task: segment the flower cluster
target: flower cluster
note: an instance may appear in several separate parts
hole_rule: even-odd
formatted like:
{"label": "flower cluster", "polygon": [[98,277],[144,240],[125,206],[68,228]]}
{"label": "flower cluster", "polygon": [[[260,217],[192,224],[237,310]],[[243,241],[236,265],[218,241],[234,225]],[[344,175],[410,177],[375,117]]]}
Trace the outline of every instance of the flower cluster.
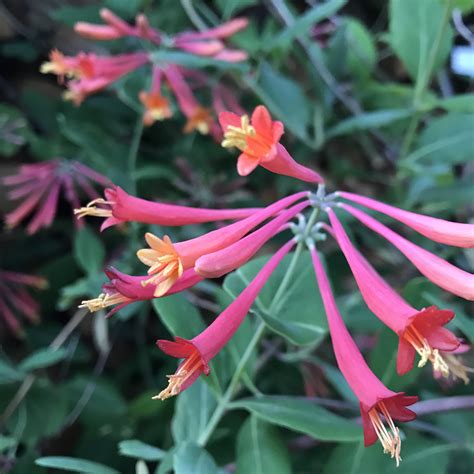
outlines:
{"label": "flower cluster", "polygon": [[58,203],[61,191],[73,209],[79,206],[79,191],[81,191],[91,199],[99,198],[91,183],[95,183],[107,187],[111,182],[99,173],[76,161],[69,161],[61,159],[56,159],[36,164],[21,165],[17,174],[5,177],[1,181],[5,186],[10,188],[6,196],[11,200],[21,200],[20,204],[12,211],[6,215],[5,220],[7,227],[11,229],[17,226],[30,214],[35,213],[27,227],[28,234],[33,234],[42,228],[48,228],[52,223],[57,211]]}
{"label": "flower cluster", "polygon": [[46,280],[41,277],[14,272],[0,270],[0,319],[3,319],[9,330],[13,332],[18,338],[23,336],[22,325],[15,313],[19,314],[27,318],[31,322],[36,324],[39,320],[39,305],[28,292],[27,287],[42,289],[47,286]]}
{"label": "flower cluster", "polygon": [[[316,248],[324,233],[333,237],[348,262],[366,305],[385,325],[396,333],[399,339],[397,370],[401,376],[412,369],[418,353],[420,368],[430,361],[437,377],[455,376],[467,382],[467,368],[453,355],[466,349],[461,340],[444,326],[455,316],[453,311],[433,306],[419,309],[410,305],[385,281],[352,243],[335,211],[341,211],[351,215],[367,228],[379,234],[406,256],[421,274],[446,291],[469,300],[474,300],[474,276],[411,242],[347,201],[389,216],[435,242],[465,248],[474,248],[474,225],[455,223],[402,210],[356,194],[341,192],[326,195],[323,179],[314,171],[296,162],[279,141],[284,131],[283,123],[273,120],[264,106],[258,106],[251,116],[222,111],[219,117],[223,135],[222,147],[240,149],[237,167],[239,174],[247,175],[259,165],[270,171],[319,185],[317,192],[304,191],[288,196],[260,209],[201,209],[147,201],[130,195],[118,187],[106,189],[105,196],[76,211],[79,217],[90,215],[105,218],[102,228],[128,221],[174,226],[229,220],[234,222],[189,240],[174,243],[168,236],[159,237],[149,233],[144,236],[149,247],[138,251],[138,259],[149,268],[146,275],[130,276],[111,268],[106,271],[109,280],[99,297],[81,304],[93,311],[113,306],[112,313],[135,301],[153,299],[190,288],[205,278],[221,277],[245,264],[275,235],[292,229],[293,235],[267,262],[237,298],[200,334],[189,340],[178,337],[173,341],[159,340],[158,347],[165,353],[182,360],[175,374],[169,376],[169,385],[155,397],[162,400],[186,390],[202,373],[208,375],[210,362],[234,335],[263,287],[280,262],[296,245],[308,247],[327,316],[332,343],[339,368],[359,401],[366,446],[379,439],[385,451],[400,464],[401,437],[393,420],[403,422],[413,420],[417,414],[407,407],[415,403],[418,397],[390,390],[371,371],[347,329],[339,312],[328,279]],[[294,218],[299,216],[300,224],[306,222],[302,214],[310,208],[312,213],[306,225],[291,224]]]}
{"label": "flower cluster", "polygon": [[[189,133],[195,130],[203,134],[211,133],[217,138],[218,129],[210,110],[200,105],[189,82],[208,83],[207,75],[161,59],[156,61],[155,53],[142,48],[136,52],[111,56],[103,56],[93,53],[82,52],[75,56],[67,56],[54,49],[50,54],[50,60],[42,65],[41,72],[56,74],[62,83],[67,77],[67,90],[63,97],[79,105],[88,96],[97,92],[112,84],[122,77],[147,64],[151,69],[151,78],[149,90],[142,90],[139,94],[139,98],[145,110],[143,117],[144,124],[148,126],[154,123],[171,117],[173,113],[169,99],[163,90],[163,81],[174,96],[181,112],[188,119],[183,132]],[[185,31],[172,37],[150,26],[148,19],[142,14],[138,15],[133,26],[128,24],[108,9],[102,9],[100,15],[105,24],[101,25],[79,22],[75,26],[75,31],[82,36],[94,40],[112,40],[129,37],[134,37],[149,42],[151,46],[158,50],[163,49],[179,50],[193,55],[207,57],[217,61],[232,62],[240,62],[247,60],[247,55],[244,51],[227,48],[223,41],[246,27],[248,22],[245,18],[236,18],[217,27],[198,32]],[[228,97],[223,86],[218,85],[212,89],[217,112],[220,106]],[[239,113],[239,107],[233,108],[235,101],[231,100],[226,104]]]}

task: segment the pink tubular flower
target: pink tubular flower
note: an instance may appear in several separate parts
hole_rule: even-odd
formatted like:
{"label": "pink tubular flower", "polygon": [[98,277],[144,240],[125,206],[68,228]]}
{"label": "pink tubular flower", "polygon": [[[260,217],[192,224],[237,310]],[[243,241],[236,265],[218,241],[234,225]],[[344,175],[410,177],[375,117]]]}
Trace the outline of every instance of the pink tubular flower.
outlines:
{"label": "pink tubular flower", "polygon": [[454,311],[441,310],[433,306],[419,311],[410,305],[390,287],[369,263],[353,246],[343,227],[333,211],[329,208],[328,213],[335,237],[348,262],[365,302],[371,311],[385,324],[399,336],[397,367],[398,374],[403,375],[413,367],[415,355],[415,350],[421,357],[418,367],[423,367],[429,360],[433,365],[434,369],[446,377],[450,375],[449,365],[441,355],[440,351],[455,351],[461,343],[454,334],[443,326],[449,322],[454,316]]}
{"label": "pink tubular flower", "polygon": [[[102,286],[103,292],[96,298],[90,300],[86,300],[81,302],[80,308],[88,308],[89,311],[94,312],[104,309],[111,306],[116,306],[106,314],[108,317],[132,303],[140,301],[155,299],[153,286],[145,286],[141,284],[149,278],[147,275],[141,276],[134,276],[122,273],[113,267],[108,267],[105,272],[110,281]],[[167,292],[166,295],[177,293],[187,289],[202,281],[203,277],[195,273],[194,269],[188,269],[182,275]]]}
{"label": "pink tubular flower", "polygon": [[219,121],[223,131],[224,137],[221,145],[225,148],[237,147],[241,152],[237,165],[238,173],[242,176],[247,176],[259,165],[275,173],[293,177],[312,183],[320,183],[324,180],[314,171],[297,163],[279,142],[284,132],[284,125],[279,121],[273,121],[265,106],[258,106],[252,114],[251,119],[246,115],[239,116],[231,112],[220,112]]}
{"label": "pink tubular flower", "polygon": [[231,36],[243,29],[249,24],[247,18],[236,18],[214,28],[198,32],[184,32],[175,36],[173,40],[173,46],[196,55],[205,56],[210,56],[218,60],[229,62],[238,62],[246,60],[249,56],[243,51],[226,49],[222,40]]}
{"label": "pink tubular flower", "polygon": [[21,324],[17,318],[17,315],[22,315],[27,318],[30,322],[37,323],[39,320],[39,305],[30,295],[26,289],[28,287],[43,289],[47,286],[47,281],[40,277],[14,272],[0,270],[0,319],[3,319],[9,329],[18,337],[22,337],[23,333]]}
{"label": "pink tubular flower", "polygon": [[161,94],[161,80],[163,73],[162,69],[158,66],[153,66],[152,80],[151,87],[149,92],[141,91],[139,94],[139,98],[145,108],[145,113],[143,119],[144,125],[148,126],[152,125],[156,120],[160,121],[173,116],[169,105],[169,101]]}
{"label": "pink tubular flower", "polygon": [[317,280],[328,320],[332,343],[338,366],[360,403],[360,409],[363,425],[365,446],[371,446],[379,438],[385,453],[389,453],[399,466],[401,443],[398,429],[392,420],[406,422],[416,418],[416,414],[407,408],[419,399],[415,396],[407,396],[402,392],[394,392],[385,387],[382,383],[369,368],[348,331],[338,310],[330,286],[329,281],[316,250],[314,246],[310,249]]}
{"label": "pink tubular flower", "polygon": [[3,185],[11,187],[7,195],[10,200],[22,199],[21,204],[14,210],[6,215],[5,221],[9,228],[14,228],[31,213],[37,209],[27,228],[27,232],[32,235],[41,228],[50,226],[56,214],[58,202],[61,190],[73,208],[80,204],[76,187],[78,187],[92,199],[98,196],[90,182],[95,182],[105,186],[110,185],[110,181],[86,166],[74,161],[69,162],[64,160],[58,159],[40,163],[21,166],[17,175],[9,176],[2,179]]}
{"label": "pink tubular flower", "polygon": [[158,347],[167,354],[177,358],[186,359],[179,366],[175,374],[169,377],[169,386],[153,398],[163,400],[179,393],[187,388],[198,378],[201,373],[209,374],[209,363],[229,341],[238,329],[264,285],[282,259],[294,246],[295,241],[291,240],[276,252],[262,268],[257,275],[242,292],[202,333],[190,340],[175,337],[175,342],[163,340],[157,341]]}
{"label": "pink tubular flower", "polygon": [[74,57],[65,56],[61,53],[55,50],[50,54],[50,61],[43,64],[40,69],[42,73],[52,73],[58,75],[61,79],[65,76],[75,78],[68,82],[68,90],[63,97],[72,100],[77,106],[89,95],[94,93],[106,87],[120,78],[149,62],[149,54],[145,52],[132,53],[113,56],[99,56],[93,53],[80,53]]}
{"label": "pink tubular flower", "polygon": [[282,226],[304,209],[309,206],[309,202],[302,202],[283,212],[277,217],[257,230],[253,232],[231,245],[213,253],[207,254],[197,259],[194,269],[199,274],[207,278],[216,278],[224,275],[243,265],[252,258],[263,245],[277,233],[281,230]]}
{"label": "pink tubular flower", "polygon": [[242,220],[235,223],[210,232],[196,238],[173,244],[167,235],[161,239],[150,233],[145,234],[145,238],[150,248],[138,250],[137,256],[144,264],[150,267],[148,271],[150,278],[142,284],[156,285],[155,296],[160,296],[166,292],[182,274],[184,270],[194,267],[196,260],[201,256],[212,253],[229,246],[236,242],[254,228],[295,202],[307,196],[307,192],[301,192],[282,199]]}
{"label": "pink tubular flower", "polygon": [[210,110],[201,106],[195,97],[191,89],[186,82],[183,76],[182,70],[177,66],[171,64],[162,70],[170,87],[178,102],[179,107],[188,120],[184,128],[184,133],[190,133],[195,130],[204,135],[209,133],[213,123],[213,119]]}
{"label": "pink tubular flower", "polygon": [[426,237],[437,242],[453,246],[470,248],[474,248],[474,225],[465,223],[456,223],[403,210],[397,208],[369,198],[355,194],[346,192],[337,192],[341,197],[382,213],[387,215],[405,224]]}
{"label": "pink tubular flower", "polygon": [[106,218],[101,227],[101,231],[114,225],[126,222],[137,222],[165,226],[179,226],[233,219],[240,219],[248,217],[256,212],[259,208],[225,209],[209,209],[189,207],[150,201],[132,196],[119,187],[115,186],[104,190],[105,199],[99,198],[91,202],[85,207],[75,209],[75,213],[80,218],[86,216],[93,216]]}
{"label": "pink tubular flower", "polygon": [[351,214],[369,228],[383,237],[402,252],[424,276],[440,287],[456,295],[469,300],[474,300],[474,275],[460,269],[439,257],[407,240],[363,212],[347,204],[339,204],[339,206]]}

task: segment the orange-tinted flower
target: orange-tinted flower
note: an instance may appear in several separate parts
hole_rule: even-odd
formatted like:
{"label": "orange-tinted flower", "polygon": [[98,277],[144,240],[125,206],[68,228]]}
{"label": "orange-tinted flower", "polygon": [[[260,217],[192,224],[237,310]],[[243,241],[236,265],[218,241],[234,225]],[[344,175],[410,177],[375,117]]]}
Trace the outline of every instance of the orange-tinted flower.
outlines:
{"label": "orange-tinted flower", "polygon": [[224,138],[221,145],[226,148],[236,147],[242,152],[239,157],[237,167],[240,175],[245,176],[249,174],[260,164],[271,160],[275,158],[277,154],[277,150],[276,146],[284,132],[284,125],[279,121],[273,121],[268,111],[265,106],[258,106],[254,111],[250,120],[247,115],[239,116],[231,112],[222,112],[219,116],[219,121],[223,130]]}
{"label": "orange-tinted flower", "polygon": [[194,110],[191,116],[189,116],[187,121],[183,130],[186,133],[190,133],[196,130],[200,133],[204,135],[209,134],[210,130],[213,120],[210,110],[201,106],[197,106]]}
{"label": "orange-tinted flower", "polygon": [[150,126],[156,121],[161,121],[172,116],[172,113],[170,108],[168,99],[162,96],[159,91],[153,92],[149,92],[141,91],[139,95],[139,99],[145,108],[145,112],[144,116],[143,121],[146,126]]}

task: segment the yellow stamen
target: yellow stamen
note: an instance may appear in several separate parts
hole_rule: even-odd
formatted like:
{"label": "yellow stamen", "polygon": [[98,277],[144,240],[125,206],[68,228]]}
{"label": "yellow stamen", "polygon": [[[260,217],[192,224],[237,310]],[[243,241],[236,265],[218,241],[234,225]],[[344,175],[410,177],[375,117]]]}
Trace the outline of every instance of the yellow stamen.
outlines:
{"label": "yellow stamen", "polygon": [[172,375],[166,375],[169,380],[168,386],[157,395],[151,398],[156,399],[164,400],[172,396],[175,396],[180,393],[182,385],[202,366],[201,357],[197,350],[192,353],[192,355],[185,360],[178,369],[176,373]]}
{"label": "yellow stamen", "polygon": [[247,145],[246,139],[248,135],[252,137],[256,135],[255,129],[250,123],[249,118],[246,114],[241,117],[241,127],[232,126],[228,126],[224,134],[224,139],[221,144],[225,148],[237,147],[240,151],[244,151]]}
{"label": "yellow stamen", "polygon": [[432,363],[434,370],[442,374],[443,377],[448,377],[450,372],[448,365],[437,349],[433,349],[428,342],[413,325],[410,325],[405,332],[403,336],[415,349],[421,358],[418,364],[418,368],[424,367],[429,360]]}
{"label": "yellow stamen", "polygon": [[449,372],[454,379],[459,379],[463,380],[464,384],[468,384],[470,380],[468,374],[469,373],[474,373],[474,369],[463,364],[462,359],[454,354],[447,353],[443,353],[443,355],[445,362],[448,367]]}
{"label": "yellow stamen", "polygon": [[96,206],[95,204],[112,206],[116,203],[109,201],[107,201],[102,198],[98,198],[88,203],[86,207],[82,207],[78,209],[74,209],[74,214],[78,216],[78,220],[79,219],[86,216],[105,217],[112,217],[112,209],[104,209]]}
{"label": "yellow stamen", "polygon": [[110,294],[101,293],[98,297],[90,300],[85,300],[80,303],[79,308],[87,308],[91,312],[96,312],[110,306],[122,303],[127,301],[129,299],[119,293],[108,295]]}
{"label": "yellow stamen", "polygon": [[[401,441],[398,428],[395,425],[384,403],[379,401],[375,407],[370,410],[368,414],[378,437],[383,447],[384,453],[389,453],[392,459],[394,457],[398,468],[401,460],[400,454],[401,448]],[[387,425],[386,427],[381,418],[381,413],[384,417]]]}

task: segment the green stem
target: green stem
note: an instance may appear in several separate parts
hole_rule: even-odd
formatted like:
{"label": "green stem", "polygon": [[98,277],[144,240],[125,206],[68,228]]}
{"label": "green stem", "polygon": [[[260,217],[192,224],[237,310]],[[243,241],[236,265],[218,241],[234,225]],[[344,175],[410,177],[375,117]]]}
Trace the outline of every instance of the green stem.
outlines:
{"label": "green stem", "polygon": [[135,195],[137,191],[136,180],[136,166],[138,155],[139,148],[141,140],[143,133],[144,127],[142,114],[140,113],[137,120],[134,130],[132,140],[129,151],[128,156],[128,169],[130,177],[130,192]]}
{"label": "green stem", "polygon": [[203,21],[199,16],[194,7],[192,3],[192,0],[181,0],[181,4],[187,15],[190,20],[197,29],[202,31],[206,29],[206,25]]}
{"label": "green stem", "polygon": [[[224,414],[237,390],[241,376],[249,359],[262,337],[265,331],[265,323],[261,320],[254,334],[238,364],[234,374],[223,396],[219,400],[216,408],[204,431],[201,434],[197,442],[201,446],[205,446]],[[297,263],[305,244],[305,240],[309,235],[318,218],[320,212],[320,208],[314,208],[312,212],[306,226],[304,234],[298,243],[292,259],[276,293],[268,312],[270,312],[279,305],[281,299],[288,287],[292,278]]]}
{"label": "green stem", "polygon": [[217,425],[220,421],[226,410],[228,405],[235,393],[242,373],[248,361],[263,335],[265,330],[265,324],[260,322],[240,361],[230,382],[226,391],[223,396],[219,401],[217,406],[205,429],[201,434],[197,442],[199,446],[205,446]]}

